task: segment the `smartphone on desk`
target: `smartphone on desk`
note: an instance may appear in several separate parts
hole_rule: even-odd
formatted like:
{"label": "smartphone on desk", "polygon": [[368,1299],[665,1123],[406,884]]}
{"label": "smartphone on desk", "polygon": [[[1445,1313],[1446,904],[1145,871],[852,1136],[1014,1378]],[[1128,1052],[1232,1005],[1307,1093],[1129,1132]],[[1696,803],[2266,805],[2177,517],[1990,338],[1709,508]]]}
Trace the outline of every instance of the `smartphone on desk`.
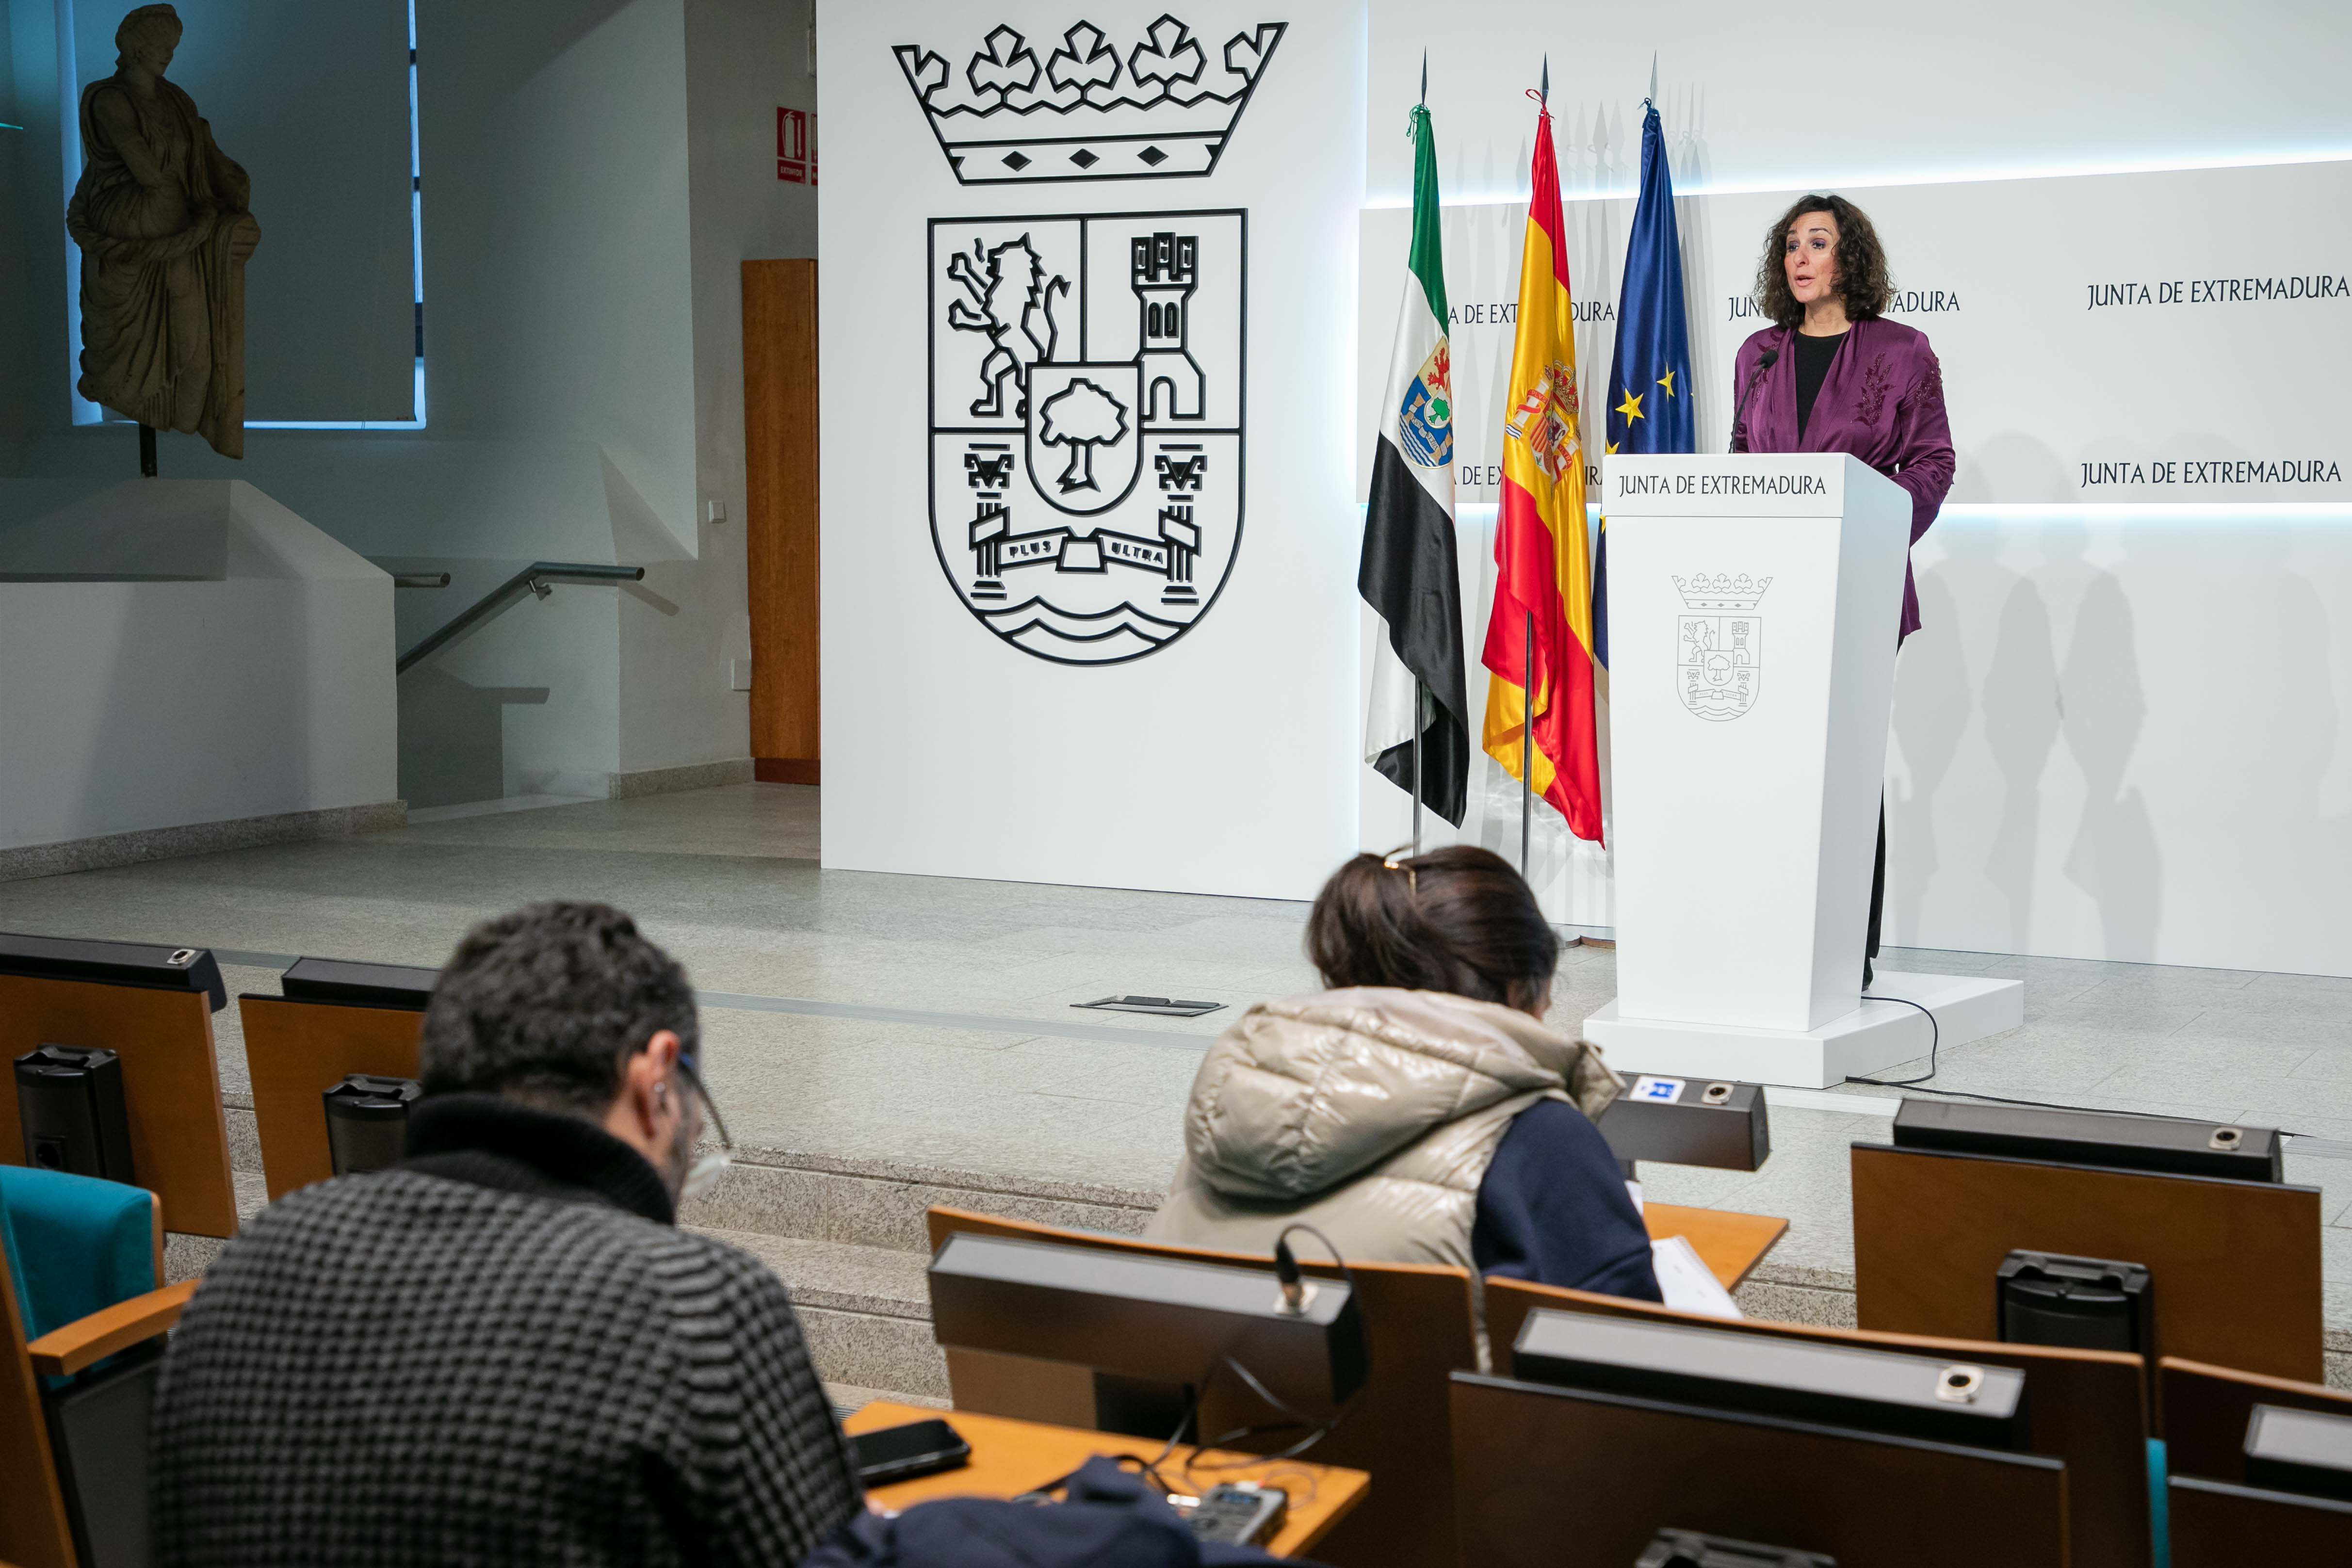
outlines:
{"label": "smartphone on desk", "polygon": [[971,1448],[945,1419],[933,1418],[852,1436],[851,1441],[861,1482],[870,1487],[966,1466]]}

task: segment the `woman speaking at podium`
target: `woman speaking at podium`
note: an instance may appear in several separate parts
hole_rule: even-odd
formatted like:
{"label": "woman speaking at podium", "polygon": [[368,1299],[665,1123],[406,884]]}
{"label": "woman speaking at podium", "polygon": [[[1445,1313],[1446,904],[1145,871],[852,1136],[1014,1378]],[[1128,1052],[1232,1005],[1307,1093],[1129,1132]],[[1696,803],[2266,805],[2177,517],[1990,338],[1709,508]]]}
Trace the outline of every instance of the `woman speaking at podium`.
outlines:
{"label": "woman speaking at podium", "polygon": [[[1837,195],[1808,195],[1790,206],[1768,233],[1753,299],[1774,324],[1749,336],[1737,353],[1733,386],[1738,390],[1730,448],[1737,453],[1848,453],[1906,489],[1912,497],[1911,539],[1915,544],[1934,521],[1952,482],[1955,465],[1939,364],[1925,334],[1882,315],[1892,295],[1887,259],[1869,219],[1857,206]],[[1872,983],[1884,899],[1885,860],[1885,810],[1882,802],[1867,931],[1864,987]],[[1916,590],[1907,561],[1897,645],[1920,625]]]}

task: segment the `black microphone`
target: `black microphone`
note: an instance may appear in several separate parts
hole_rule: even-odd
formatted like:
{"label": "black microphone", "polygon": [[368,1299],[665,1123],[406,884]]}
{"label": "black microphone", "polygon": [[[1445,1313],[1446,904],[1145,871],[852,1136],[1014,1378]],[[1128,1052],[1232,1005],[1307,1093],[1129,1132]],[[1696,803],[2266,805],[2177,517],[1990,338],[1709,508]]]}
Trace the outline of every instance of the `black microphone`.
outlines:
{"label": "black microphone", "polygon": [[1737,452],[1737,441],[1746,404],[1753,393],[1761,377],[1777,361],[1780,352],[1776,348],[1767,347],[1760,350],[1758,361],[1752,371],[1737,404],[1731,428],[1731,441],[1726,449],[1729,452]]}

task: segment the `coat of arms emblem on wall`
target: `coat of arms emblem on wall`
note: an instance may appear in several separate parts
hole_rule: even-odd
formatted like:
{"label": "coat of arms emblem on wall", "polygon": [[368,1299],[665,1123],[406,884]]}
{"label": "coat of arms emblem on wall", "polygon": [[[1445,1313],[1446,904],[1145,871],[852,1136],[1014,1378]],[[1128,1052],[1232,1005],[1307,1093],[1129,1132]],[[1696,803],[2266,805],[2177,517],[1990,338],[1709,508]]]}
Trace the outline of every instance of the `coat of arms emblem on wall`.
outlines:
{"label": "coat of arms emblem on wall", "polygon": [[1234,211],[934,219],[929,226],[930,511],[939,560],[969,609],[1000,636],[1036,656],[1069,664],[1110,664],[1148,654],[1187,631],[1213,603],[1234,559],[1242,523],[1246,214]]}
{"label": "coat of arms emblem on wall", "polygon": [[921,45],[900,45],[893,51],[958,181],[965,185],[1203,176],[1214,169],[1286,29],[1286,23],[1263,23],[1231,37],[1213,57],[1184,22],[1163,13],[1124,53],[1089,22],[1070,26],[1043,60],[1022,33],[1009,25],[995,26],[961,68]]}
{"label": "coat of arms emblem on wall", "polygon": [[1678,654],[1675,677],[1684,706],[1703,720],[1726,721],[1742,716],[1753,707],[1761,691],[1761,619],[1755,610],[1773,579],[1702,573],[1673,579],[1688,612],[1678,617]]}

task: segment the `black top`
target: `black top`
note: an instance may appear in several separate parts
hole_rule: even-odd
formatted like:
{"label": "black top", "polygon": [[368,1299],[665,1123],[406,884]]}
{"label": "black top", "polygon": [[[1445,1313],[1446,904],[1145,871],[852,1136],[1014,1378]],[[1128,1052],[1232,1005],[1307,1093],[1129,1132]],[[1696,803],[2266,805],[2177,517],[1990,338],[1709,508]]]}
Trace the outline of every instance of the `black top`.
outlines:
{"label": "black top", "polygon": [[744,1253],[669,1224],[669,1199],[651,1165],[599,1126],[484,1096],[451,1094],[421,1102],[410,1122],[410,1158],[396,1168],[320,1182],[276,1202],[246,1224],[206,1274],[168,1347],[153,1408],[151,1488],[154,1562],[162,1568],[245,1568],[297,1563],[372,1568],[609,1568],[793,1564],[860,1508],[861,1491],[781,1280]]}
{"label": "black top", "polygon": [[1473,1260],[1480,1273],[1655,1302],[1663,1298],[1654,1276],[1649,1237],[1606,1140],[1593,1123],[1573,1105],[1546,1099],[1517,1115],[1497,1147],[1478,1189],[1472,1239]]}
{"label": "black top", "polygon": [[571,1201],[601,1201],[666,1225],[675,1223],[674,1201],[652,1166],[636,1151],[608,1132],[581,1117],[532,1109],[491,1094],[457,1092],[424,1098],[410,1111],[402,1167],[487,1187]]}
{"label": "black top", "polygon": [[1832,336],[1815,337],[1798,332],[1793,334],[1799,441],[1803,439],[1812,407],[1831,363],[1846,335],[1843,331]]}

